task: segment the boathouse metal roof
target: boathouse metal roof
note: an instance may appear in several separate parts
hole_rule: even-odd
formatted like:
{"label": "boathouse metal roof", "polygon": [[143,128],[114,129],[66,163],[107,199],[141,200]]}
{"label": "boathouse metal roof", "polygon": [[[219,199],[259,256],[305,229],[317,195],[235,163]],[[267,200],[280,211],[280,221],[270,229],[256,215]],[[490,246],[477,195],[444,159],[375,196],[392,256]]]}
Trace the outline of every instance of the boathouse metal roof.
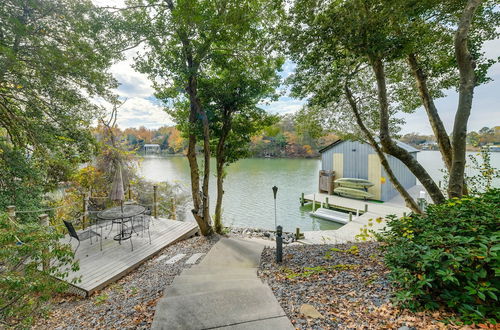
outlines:
{"label": "boathouse metal roof", "polygon": [[[400,147],[404,149],[410,153],[418,152],[421,151],[405,143],[398,140],[395,140],[396,144]],[[329,145],[319,150],[319,153],[322,153],[341,143],[346,141],[347,140],[338,139]],[[365,142],[361,142],[359,143],[363,143]]]}

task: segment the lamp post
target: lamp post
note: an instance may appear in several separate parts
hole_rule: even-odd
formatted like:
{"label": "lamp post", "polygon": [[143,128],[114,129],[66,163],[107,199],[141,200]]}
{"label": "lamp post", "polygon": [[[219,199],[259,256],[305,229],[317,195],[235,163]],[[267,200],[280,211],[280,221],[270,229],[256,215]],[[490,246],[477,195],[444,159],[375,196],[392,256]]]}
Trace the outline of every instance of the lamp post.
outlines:
{"label": "lamp post", "polygon": [[272,188],[274,197],[274,212],[275,224],[275,228],[277,227],[277,223],[276,206],[276,199],[278,188],[277,186],[273,186]]}

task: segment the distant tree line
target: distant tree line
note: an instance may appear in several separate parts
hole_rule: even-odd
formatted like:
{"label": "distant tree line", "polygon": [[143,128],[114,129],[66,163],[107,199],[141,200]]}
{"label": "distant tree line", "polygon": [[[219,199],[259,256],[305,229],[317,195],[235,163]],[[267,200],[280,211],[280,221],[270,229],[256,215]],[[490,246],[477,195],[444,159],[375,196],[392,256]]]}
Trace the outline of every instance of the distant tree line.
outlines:
{"label": "distant tree line", "polygon": [[[313,158],[319,156],[319,150],[333,142],[338,138],[335,134],[327,132],[322,132],[318,135],[310,134],[310,132],[301,130],[294,115],[286,115],[279,117],[274,117],[270,125],[262,129],[256,134],[252,136],[247,146],[249,157],[268,157]],[[188,142],[179,129],[175,126],[165,126],[155,129],[149,129],[144,126],[137,128],[130,128],[122,129],[115,127],[115,135],[125,146],[130,151],[142,152],[145,144],[158,144],[162,153],[169,154],[184,154],[187,152]],[[100,135],[100,130],[93,131],[95,136]]]}
{"label": "distant tree line", "polygon": [[[466,139],[468,147],[480,147],[486,145],[493,145],[500,144],[500,125],[495,127],[484,127],[477,131],[472,131],[467,134],[467,139]],[[438,146],[434,135],[426,135],[413,132],[403,135],[400,139],[401,141],[418,148],[425,148],[434,150],[433,145],[437,151]]]}

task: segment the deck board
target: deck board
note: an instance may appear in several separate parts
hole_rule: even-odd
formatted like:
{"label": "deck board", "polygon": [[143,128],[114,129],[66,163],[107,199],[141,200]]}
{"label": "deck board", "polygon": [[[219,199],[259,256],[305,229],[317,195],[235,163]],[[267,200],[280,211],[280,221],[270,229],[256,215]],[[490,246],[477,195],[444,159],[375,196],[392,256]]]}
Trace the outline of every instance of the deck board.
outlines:
{"label": "deck board", "polygon": [[[80,277],[81,281],[72,285],[79,291],[83,291],[89,295],[115,281],[122,277],[152,257],[165,247],[178,241],[194,235],[198,230],[196,223],[186,222],[164,219],[153,219],[153,224],[150,228],[151,236],[151,243],[150,245],[147,231],[144,233],[144,237],[135,234],[132,238],[135,251],[131,251],[131,245],[129,240],[122,241],[122,245],[110,238],[102,240],[102,252],[100,249],[99,241],[94,241],[91,246],[89,240],[82,241],[80,246],[75,256],[79,261],[80,268],[77,272],[72,272],[63,280],[70,282],[72,279]],[[76,240],[72,240],[71,244],[74,250],[77,245]],[[69,241],[69,236],[62,239],[65,244]],[[103,236],[110,230],[103,229]]]}

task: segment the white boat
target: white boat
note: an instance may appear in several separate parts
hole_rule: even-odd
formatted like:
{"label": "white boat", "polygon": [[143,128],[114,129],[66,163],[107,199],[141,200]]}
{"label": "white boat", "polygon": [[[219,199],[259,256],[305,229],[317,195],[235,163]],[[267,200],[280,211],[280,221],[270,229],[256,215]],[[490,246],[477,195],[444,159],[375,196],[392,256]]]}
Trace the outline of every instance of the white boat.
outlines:
{"label": "white boat", "polygon": [[349,214],[347,213],[332,210],[324,208],[320,207],[322,208],[319,208],[315,211],[310,213],[310,215],[321,219],[332,221],[343,224],[345,224],[349,222]]}

